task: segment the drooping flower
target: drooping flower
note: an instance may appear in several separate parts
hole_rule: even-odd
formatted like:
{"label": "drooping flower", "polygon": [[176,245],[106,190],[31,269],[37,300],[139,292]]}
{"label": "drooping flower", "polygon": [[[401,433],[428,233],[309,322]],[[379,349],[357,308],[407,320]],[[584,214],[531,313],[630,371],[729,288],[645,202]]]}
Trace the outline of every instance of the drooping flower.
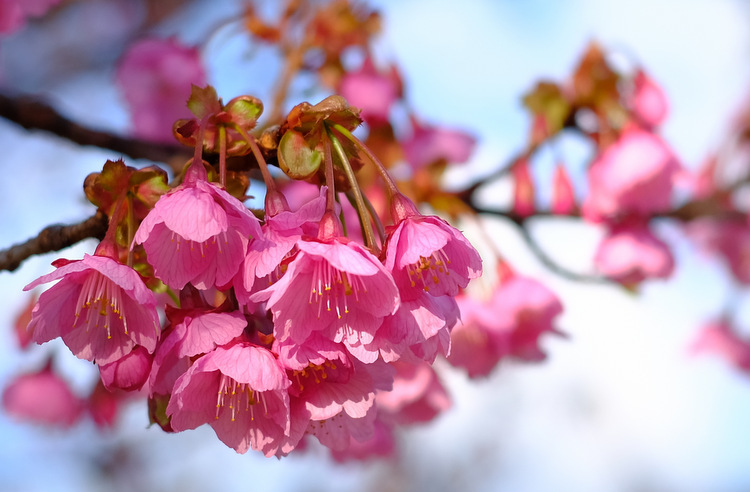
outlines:
{"label": "drooping flower", "polygon": [[189,358],[212,351],[217,347],[228,343],[242,334],[248,322],[240,312],[221,312],[199,308],[187,309],[174,309],[167,307],[167,315],[170,325],[165,329],[164,334],[154,355],[153,365],[149,378],[147,388],[150,395],[171,393],[176,381],[190,366]]}
{"label": "drooping flower", "polygon": [[242,341],[229,346],[219,347],[198,359],[177,381],[166,411],[171,417],[171,426],[176,431],[190,430],[207,423],[212,427],[221,441],[239,453],[245,453],[251,448],[262,452],[267,456],[274,455],[285,438],[290,432],[290,413],[288,389],[290,382],[283,369],[269,350]]}
{"label": "drooping flower", "polygon": [[636,128],[629,128],[622,133],[618,141],[605,149],[595,160],[588,171],[589,193],[583,205],[583,212],[586,219],[594,222],[609,221],[631,215],[648,215],[668,210],[671,204],[673,181],[680,168],[678,161],[666,144],[655,134]]}
{"label": "drooping flower", "polygon": [[463,163],[468,160],[476,144],[476,139],[470,135],[460,131],[421,124],[413,119],[413,135],[403,143],[403,150],[407,161],[415,170],[442,161],[450,163]]}
{"label": "drooping flower", "polygon": [[118,66],[116,81],[130,108],[132,121],[132,132],[135,137],[164,142],[174,142],[172,128],[176,120],[192,116],[186,104],[191,92],[191,84],[202,86],[206,84],[206,75],[198,49],[184,46],[175,39],[142,39],[131,45]]}
{"label": "drooping flower", "polygon": [[40,344],[61,336],[64,342],[77,357],[95,362],[102,365],[116,361],[130,352],[135,345],[141,345],[149,354],[155,350],[159,324],[154,294],[145,285],[136,271],[108,257],[86,254],[82,260],[56,263],[59,267],[52,273],[43,276],[26,286],[24,290],[29,290],[41,284],[57,280],[61,280],[41,294],[33,312],[28,328],[32,333],[33,340]]}
{"label": "drooping flower", "polygon": [[423,291],[418,297],[412,300],[402,300],[399,310],[393,315],[385,318],[378,337],[365,349],[370,350],[377,348],[380,352],[381,357],[387,362],[405,359],[417,363],[422,360],[433,363],[438,354],[447,355],[450,351],[451,338],[450,333],[457,321],[459,316],[458,306],[452,296],[432,296]]}
{"label": "drooping flower", "polygon": [[608,233],[598,246],[594,259],[595,267],[602,273],[622,284],[631,286],[639,283],[648,278],[668,278],[672,273],[674,266],[674,261],[668,245],[655,236],[644,222],[622,224],[611,228]]}
{"label": "drooping flower", "polygon": [[480,277],[482,269],[482,261],[480,255],[459,230],[438,217],[421,215],[411,201],[403,195],[398,195],[393,198],[391,209],[395,225],[389,232],[386,242],[384,265],[392,273],[402,298],[406,300],[413,300],[418,298],[423,291],[435,296],[456,296],[460,289],[466,287],[471,279]]}
{"label": "drooping flower", "polygon": [[[251,243],[244,262],[243,270],[244,289],[251,291],[256,279],[263,279],[275,272],[280,276],[280,266],[282,261],[293,249],[300,238],[304,235],[315,235],[319,224],[325,211],[325,194],[328,187],[322,186],[318,197],[307,202],[295,211],[291,211],[283,195],[275,190],[269,193],[266,199],[266,218],[262,228],[262,238]],[[270,200],[276,206],[271,206]]]}
{"label": "drooping flower", "polygon": [[[257,302],[267,299],[267,308],[273,313],[275,337],[280,340],[291,338],[294,343],[303,344],[313,332],[319,331],[324,337],[351,347],[369,344],[375,337],[384,317],[394,313],[397,309],[400,301],[398,291],[391,275],[373,255],[362,246],[342,237],[334,237],[323,240],[301,240],[297,242],[298,253],[288,265],[286,272],[279,281],[251,297]],[[358,351],[354,355],[367,363],[377,358],[377,351],[366,353]]]}
{"label": "drooping flower", "polygon": [[38,424],[65,427],[69,427],[79,420],[84,408],[83,401],[73,393],[66,381],[53,371],[50,364],[40,371],[23,374],[13,379],[3,391],[2,400],[4,411],[19,419]]}
{"label": "drooping flower", "polygon": [[452,404],[449,396],[432,366],[426,362],[410,363],[397,361],[393,363],[396,373],[392,391],[379,391],[376,396],[376,401],[379,412],[386,414],[391,421],[401,424],[421,423],[433,420],[436,416],[450,408]]}
{"label": "drooping flower", "polygon": [[554,328],[554,320],[562,311],[562,304],[554,293],[534,279],[513,274],[498,286],[489,300],[479,301],[464,295],[459,296],[457,300],[461,310],[461,322],[457,323],[451,334],[452,342],[451,352],[447,359],[452,365],[466,369],[470,377],[479,377],[488,375],[501,359],[508,357],[529,361],[543,360],[546,356],[539,346],[541,336],[546,333],[561,334]]}
{"label": "drooping flower", "polygon": [[342,463],[352,460],[359,460],[363,461],[378,457],[380,458],[393,456],[396,451],[396,442],[393,433],[393,425],[385,423],[379,415],[373,422],[373,434],[370,439],[361,442],[351,438],[348,446],[340,450],[332,450],[332,456],[337,462]]}
{"label": "drooping flower", "polygon": [[142,222],[135,235],[134,243],[143,244],[147,254],[147,260],[154,267],[155,275],[170,287],[181,289],[189,282],[201,290],[228,285],[238,270],[245,256],[250,239],[261,236],[260,224],[257,218],[238,200],[214,183],[208,182],[205,167],[200,163],[194,163],[188,169],[182,184],[160,198],[153,209]]}

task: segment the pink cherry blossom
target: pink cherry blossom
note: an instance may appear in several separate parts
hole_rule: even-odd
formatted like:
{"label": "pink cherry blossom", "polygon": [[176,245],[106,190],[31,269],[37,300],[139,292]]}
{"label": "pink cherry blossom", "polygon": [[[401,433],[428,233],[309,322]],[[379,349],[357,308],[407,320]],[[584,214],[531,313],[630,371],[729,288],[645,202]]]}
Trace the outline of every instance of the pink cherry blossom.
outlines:
{"label": "pink cherry blossom", "polygon": [[243,269],[244,288],[250,291],[253,287],[255,279],[265,278],[273,272],[277,273],[277,279],[280,275],[280,265],[282,261],[293,249],[300,238],[304,235],[315,235],[325,210],[325,196],[327,187],[322,186],[318,196],[307,202],[295,211],[290,210],[283,196],[278,192],[269,192],[269,196],[274,195],[278,204],[271,211],[268,196],[266,200],[266,220],[262,227],[262,239],[251,242],[246,256]]}
{"label": "pink cherry blossom", "polygon": [[39,424],[63,427],[69,427],[78,421],[81,416],[84,407],[81,399],[74,395],[67,382],[52,370],[51,366],[47,365],[42,371],[23,374],[14,378],[3,391],[2,401],[5,412],[21,420]]}
{"label": "pink cherry blossom", "polygon": [[495,314],[489,302],[481,302],[465,294],[460,294],[456,299],[461,312],[461,321],[456,325],[451,333],[451,352],[447,359],[452,365],[465,369],[471,379],[489,375],[503,357],[507,355],[504,350],[504,344],[500,341],[502,335],[497,325]]}
{"label": "pink cherry blossom", "polygon": [[314,436],[325,446],[334,451],[343,451],[347,449],[352,441],[366,442],[374,437],[374,427],[377,414],[376,407],[372,406],[363,417],[354,418],[345,412],[342,412],[326,420],[310,420],[307,430],[307,433]]}
{"label": "pink cherry blossom", "polygon": [[648,128],[652,128],[661,124],[666,118],[669,110],[667,98],[660,86],[653,81],[643,70],[638,70],[634,79],[634,90],[632,96],[632,110],[637,120]]}
{"label": "pink cherry blossom", "polygon": [[480,277],[482,269],[482,261],[479,254],[462,233],[443,220],[435,216],[424,216],[419,213],[413,203],[403,195],[398,195],[392,200],[391,210],[396,225],[390,229],[386,242],[384,265],[392,273],[402,298],[406,300],[413,300],[418,298],[424,291],[434,296],[457,295],[460,289],[466,287],[471,279]]}
{"label": "pink cherry blossom", "polygon": [[738,220],[710,218],[704,218],[695,220],[686,225],[686,230],[690,238],[703,250],[707,253],[717,255],[726,263],[735,279],[745,285],[750,284],[750,226],[743,220]]}
{"label": "pink cherry blossom", "polygon": [[396,314],[385,318],[378,337],[368,349],[377,347],[383,359],[388,363],[402,358],[417,363],[422,360],[433,363],[438,354],[447,355],[450,351],[450,332],[457,322],[459,315],[458,307],[453,297],[449,296],[442,296],[436,297],[424,292],[414,300],[403,300]]}
{"label": "pink cherry blossom", "polygon": [[546,333],[561,334],[554,328],[554,320],[563,310],[562,304],[554,293],[536,280],[515,274],[501,283],[495,290],[491,298],[482,302],[462,295],[457,299],[462,313],[462,322],[458,323],[452,333],[452,348],[448,360],[452,365],[465,368],[471,377],[487,376],[502,358],[509,357],[529,361],[542,361],[546,356],[539,346],[540,337]]}
{"label": "pink cherry blossom", "polygon": [[589,193],[583,205],[583,213],[587,219],[595,222],[608,221],[632,214],[649,216],[649,215],[670,209],[673,183],[680,166],[675,156],[665,143],[655,134],[635,128],[630,128],[622,133],[618,141],[606,148],[595,160],[588,171]]}
{"label": "pink cherry blossom", "polygon": [[206,74],[197,49],[184,46],[175,39],[143,39],[133,43],[125,54],[117,70],[116,81],[131,111],[133,127],[132,134],[140,138],[165,142],[174,142],[172,128],[175,121],[181,118],[189,118],[191,114],[187,107],[187,101],[191,93],[191,84],[202,86],[206,84]]}
{"label": "pink cherry blossom", "polygon": [[246,453],[251,447],[269,456],[275,455],[282,441],[290,434],[289,379],[271,352],[261,347],[241,342],[229,346],[219,347],[198,359],[185,374],[178,379],[166,411],[171,417],[171,426],[176,431],[192,429],[206,423],[212,427],[221,441],[239,453]]}
{"label": "pink cherry blossom", "polygon": [[2,0],[0,3],[0,35],[6,35],[11,34],[19,30],[25,25],[28,18],[35,17],[41,17],[51,8],[60,3],[61,0]]}
{"label": "pink cherry blossom", "polygon": [[463,163],[468,160],[476,144],[476,138],[460,131],[421,124],[413,119],[413,135],[402,144],[406,160],[414,169],[419,169],[431,164],[443,161],[450,163]]}
{"label": "pink cherry blossom", "polygon": [[165,330],[154,356],[153,366],[149,378],[147,388],[150,395],[171,393],[174,383],[190,366],[189,358],[212,351],[217,347],[228,343],[242,334],[247,324],[245,316],[238,312],[226,312],[208,311],[198,308],[182,310],[167,308],[167,317],[170,321],[170,326]]}
{"label": "pink cherry blossom", "polygon": [[378,391],[376,398],[377,407],[379,411],[388,415],[389,420],[401,424],[407,424],[431,421],[439,414],[449,409],[452,404],[448,394],[431,365],[425,362],[409,363],[397,361],[393,363],[396,373],[392,391]]}
{"label": "pink cherry blossom", "polygon": [[260,237],[262,233],[258,219],[238,200],[217,185],[206,180],[206,171],[201,163],[190,165],[182,184],[160,198],[153,209],[146,217],[135,234],[134,243],[143,244],[147,254],[147,260],[154,267],[155,275],[172,288],[181,289],[190,281],[197,289],[205,290],[215,286],[222,287],[230,283],[237,272],[245,256],[250,239]]}
{"label": "pink cherry blossom", "polygon": [[381,124],[388,120],[391,107],[398,97],[401,89],[399,76],[393,66],[389,73],[382,73],[378,71],[368,56],[359,71],[345,73],[340,83],[339,92],[352,106],[361,109],[361,115],[369,124]]}
{"label": "pink cherry blossom", "polygon": [[558,164],[555,169],[553,178],[552,197],[551,210],[554,214],[563,215],[568,215],[572,213],[576,210],[576,199],[571,179],[564,165]]}
{"label": "pink cherry blossom", "polygon": [[130,396],[130,393],[117,390],[111,391],[106,388],[100,379],[86,401],[86,409],[97,427],[101,429],[111,429],[115,426],[122,406]]}
{"label": "pink cherry blossom", "polygon": [[83,259],[66,263],[55,271],[41,277],[24,288],[28,290],[41,284],[57,280],[61,280],[41,294],[32,314],[28,329],[32,331],[33,340],[40,344],[61,336],[64,342],[77,357],[93,361],[101,365],[108,364],[125,356],[137,345],[144,347],[149,354],[155,350],[159,327],[155,296],[145,285],[136,271],[108,257],[85,255]]}
{"label": "pink cherry blossom", "polygon": [[750,340],[741,337],[736,331],[730,319],[724,317],[706,324],[702,328],[690,347],[690,352],[694,354],[707,353],[712,353],[721,357],[733,366],[743,371],[750,372]]}
{"label": "pink cherry blossom", "polygon": [[674,261],[669,246],[654,235],[645,223],[625,224],[612,228],[598,246],[594,261],[597,268],[601,273],[625,285],[635,285],[648,278],[669,278],[674,268]]}
{"label": "pink cherry blossom", "polygon": [[[376,336],[384,317],[394,313],[400,304],[398,291],[391,275],[373,255],[361,245],[342,238],[335,238],[327,240],[302,240],[297,242],[298,252],[279,281],[252,297],[256,301],[267,300],[267,308],[273,313],[275,337],[280,340],[291,338],[295,343],[303,344],[313,332],[320,331],[323,336],[335,342],[342,342],[351,350],[371,343]],[[377,356],[377,350],[372,352],[356,350],[352,354],[366,362],[372,362]]]}
{"label": "pink cherry blossom", "polygon": [[332,456],[337,462],[342,463],[352,460],[359,460],[363,461],[378,457],[389,457],[394,455],[396,451],[396,442],[393,433],[392,425],[385,423],[382,418],[378,417],[373,421],[373,434],[371,438],[361,442],[351,438],[348,446],[340,450],[332,450]]}
{"label": "pink cherry blossom", "polygon": [[108,390],[121,389],[127,391],[134,391],[140,389],[149,377],[153,357],[144,347],[136,346],[133,350],[122,358],[108,364],[99,366],[101,381]]}

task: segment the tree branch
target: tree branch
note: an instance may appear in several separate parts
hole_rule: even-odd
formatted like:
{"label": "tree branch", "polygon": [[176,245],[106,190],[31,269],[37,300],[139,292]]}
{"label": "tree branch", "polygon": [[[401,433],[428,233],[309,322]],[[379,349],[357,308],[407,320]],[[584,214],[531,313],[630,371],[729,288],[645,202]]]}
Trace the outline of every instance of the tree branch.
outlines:
{"label": "tree branch", "polygon": [[59,250],[75,244],[83,239],[92,238],[102,239],[106,233],[108,222],[107,215],[98,211],[95,215],[80,223],[69,225],[54,225],[46,227],[35,237],[0,251],[0,270],[13,271],[17,269],[23,261],[31,256]]}
{"label": "tree branch", "polygon": [[121,137],[110,133],[99,131],[84,127],[61,115],[51,106],[29,97],[21,97],[15,98],[4,94],[0,94],[0,117],[15,123],[26,129],[34,129],[49,132],[83,146],[93,146],[114,151],[128,156],[135,159],[141,158],[169,164],[179,156],[181,166],[191,153],[186,148],[177,144],[166,144],[131,138]]}

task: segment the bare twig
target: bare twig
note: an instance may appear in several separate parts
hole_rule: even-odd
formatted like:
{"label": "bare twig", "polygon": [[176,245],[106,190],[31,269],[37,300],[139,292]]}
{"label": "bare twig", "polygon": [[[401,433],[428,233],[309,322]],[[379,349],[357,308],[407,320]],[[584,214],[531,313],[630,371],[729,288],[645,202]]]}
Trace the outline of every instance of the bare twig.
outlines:
{"label": "bare twig", "polygon": [[111,150],[135,159],[141,158],[170,164],[178,158],[181,166],[189,156],[189,150],[177,144],[166,144],[131,138],[121,137],[110,133],[94,130],[78,124],[63,116],[50,106],[37,100],[27,97],[14,98],[4,94],[0,94],[0,116],[27,129],[35,129],[49,132],[83,146],[93,146]]}
{"label": "bare twig", "polygon": [[87,238],[96,238],[101,240],[105,235],[108,223],[108,217],[103,213],[98,211],[95,215],[80,223],[69,225],[52,225],[45,228],[35,237],[0,251],[0,270],[15,271],[22,262],[31,256],[59,250],[77,243]]}

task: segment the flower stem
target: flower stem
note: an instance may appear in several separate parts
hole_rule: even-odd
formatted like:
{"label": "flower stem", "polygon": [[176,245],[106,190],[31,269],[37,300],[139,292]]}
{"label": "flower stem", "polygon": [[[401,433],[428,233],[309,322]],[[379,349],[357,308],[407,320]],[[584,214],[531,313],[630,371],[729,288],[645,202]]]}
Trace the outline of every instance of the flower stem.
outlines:
{"label": "flower stem", "polygon": [[267,190],[276,190],[275,182],[269,171],[268,166],[255,140],[244,128],[239,125],[235,124],[234,127],[243,137],[250,147],[260,169]]}
{"label": "flower stem", "polygon": [[356,207],[363,230],[366,246],[371,249],[378,255],[380,251],[375,239],[369,210],[365,203],[362,193],[353,170],[341,143],[326,125],[326,131],[330,141],[335,149],[350,186],[355,199]]}
{"label": "flower stem", "polygon": [[226,189],[226,157],[227,135],[227,131],[225,125],[219,125],[219,158],[220,180],[220,185]]}
{"label": "flower stem", "polygon": [[335,186],[333,165],[331,147],[331,141],[327,139],[324,143],[325,149],[324,148],[325,164],[325,178],[327,187],[326,206],[326,211],[333,213],[335,210]]}
{"label": "flower stem", "polygon": [[384,181],[390,198],[396,194],[400,193],[395,182],[385,167],[366,145],[362,142],[348,130],[340,124],[334,124],[333,127],[336,131],[340,133],[355,145],[358,149],[364,153],[367,157],[376,167]]}
{"label": "flower stem", "polygon": [[[127,196],[127,227],[128,235],[127,242],[128,246],[133,243],[136,228],[135,219],[133,197],[131,193],[128,193]],[[134,259],[133,256],[133,251],[130,247],[128,247],[127,262],[127,266],[132,268]]]}

